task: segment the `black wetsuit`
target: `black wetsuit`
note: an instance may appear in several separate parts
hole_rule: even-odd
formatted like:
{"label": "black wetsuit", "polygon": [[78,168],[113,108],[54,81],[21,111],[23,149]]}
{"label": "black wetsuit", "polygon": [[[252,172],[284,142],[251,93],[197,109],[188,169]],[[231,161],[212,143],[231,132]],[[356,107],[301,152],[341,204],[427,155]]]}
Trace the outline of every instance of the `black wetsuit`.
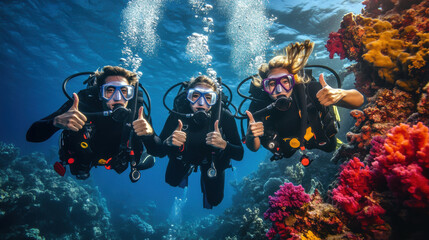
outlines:
{"label": "black wetsuit", "polygon": [[[298,96],[295,87],[292,94],[292,102],[288,110],[282,111],[274,108],[263,114],[254,116],[256,121],[261,121],[264,125],[264,135],[260,137],[261,143],[264,147],[272,152],[280,152],[287,158],[293,155],[298,150],[300,145],[293,147],[291,145],[291,141],[299,140],[298,144],[301,142],[300,137],[301,133],[300,131],[302,123],[300,113],[300,107],[298,103]],[[309,116],[305,123],[306,127],[311,127],[316,136],[318,135],[315,131],[315,125],[320,124],[320,119],[316,118],[314,115],[319,112],[327,112],[327,108],[321,105],[316,96],[317,92],[322,88],[319,82],[309,82],[306,86],[306,90],[305,91],[307,95],[306,102],[309,111],[313,110],[315,114]],[[330,152],[334,150],[336,146],[335,135],[330,137],[326,144],[320,147],[319,143],[314,136],[308,139],[304,140],[304,146],[309,149],[317,148],[327,152]],[[260,94],[264,94],[263,98],[264,102],[252,101],[249,107],[249,111],[253,113],[264,108],[272,102],[272,101],[265,92]],[[275,145],[274,149],[268,145],[273,142],[274,139]],[[313,123],[309,124],[311,120]]]}
{"label": "black wetsuit", "polygon": [[[180,118],[183,123],[183,130],[187,135],[186,141],[183,147],[173,147],[163,146],[164,150],[157,153],[149,152],[151,154],[164,156],[168,153],[169,161],[166,172],[165,179],[167,183],[174,187],[179,186],[184,188],[187,184],[187,179],[190,173],[199,166],[201,171],[201,186],[203,194],[205,208],[210,208],[219,204],[223,199],[224,195],[225,169],[230,166],[230,159],[241,160],[244,152],[240,139],[234,118],[229,111],[223,109],[221,115],[219,126],[223,139],[228,142],[225,150],[218,150],[214,151],[212,147],[206,144],[206,137],[207,133],[212,132],[214,127],[214,119],[210,119],[204,124],[197,124],[192,119]],[[176,130],[178,123],[178,118],[176,114],[170,114],[160,135],[161,141],[163,142]],[[206,174],[211,165],[211,160],[212,152],[216,152],[213,158],[217,173],[216,177],[211,178]],[[190,107],[186,109],[186,113],[191,113]],[[217,106],[211,109],[214,113]],[[185,104],[190,105],[187,100]]]}
{"label": "black wetsuit", "polygon": [[[115,121],[111,117],[95,116],[87,116],[88,122],[91,122],[93,132],[90,141],[90,146],[91,154],[89,158],[96,163],[100,159],[106,159],[117,157],[121,151],[120,147],[122,140],[124,134],[129,134],[131,127],[127,126],[124,131],[124,123]],[[32,124],[27,132],[26,137],[27,141],[34,142],[42,142],[47,140],[56,132],[61,129],[53,125],[54,118],[68,111],[74,102],[70,100],[64,104],[57,111],[46,117]],[[82,90],[78,93],[79,101],[79,111],[84,112],[99,112],[103,111],[102,103],[98,97],[98,87],[93,87],[89,89]],[[133,148],[136,158],[140,158],[143,151],[143,147],[144,137],[137,137],[133,132]],[[77,166],[77,170],[88,171],[94,164],[87,161],[82,163],[83,166]],[[112,161],[112,168],[119,173],[126,169],[127,165],[123,164],[119,167],[113,167],[116,166]],[[76,132],[68,130],[63,130],[73,135],[79,135],[83,130]],[[154,165],[153,159],[149,159],[153,162],[147,164],[144,169],[151,167]],[[128,104],[131,110],[134,104],[132,99]],[[72,174],[76,175],[74,169],[72,169]],[[138,103],[137,110],[142,104]],[[60,153],[61,156],[61,148]]]}

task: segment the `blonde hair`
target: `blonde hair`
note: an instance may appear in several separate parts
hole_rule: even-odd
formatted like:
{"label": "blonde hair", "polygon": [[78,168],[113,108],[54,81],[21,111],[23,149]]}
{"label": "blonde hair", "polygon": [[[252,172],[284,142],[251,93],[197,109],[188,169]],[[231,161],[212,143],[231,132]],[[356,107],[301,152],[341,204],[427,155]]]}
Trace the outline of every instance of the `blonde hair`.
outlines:
{"label": "blonde hair", "polygon": [[282,68],[286,69],[289,73],[294,74],[295,81],[297,84],[302,83],[306,81],[306,79],[301,78],[298,74],[299,71],[303,69],[306,64],[309,57],[313,50],[314,46],[314,42],[310,42],[310,40],[306,40],[301,43],[290,44],[285,48],[283,49],[283,53],[271,59],[268,64],[266,63],[262,64],[259,68],[259,78],[253,78],[252,82],[255,86],[260,87],[263,79],[267,78],[271,70],[275,68]]}

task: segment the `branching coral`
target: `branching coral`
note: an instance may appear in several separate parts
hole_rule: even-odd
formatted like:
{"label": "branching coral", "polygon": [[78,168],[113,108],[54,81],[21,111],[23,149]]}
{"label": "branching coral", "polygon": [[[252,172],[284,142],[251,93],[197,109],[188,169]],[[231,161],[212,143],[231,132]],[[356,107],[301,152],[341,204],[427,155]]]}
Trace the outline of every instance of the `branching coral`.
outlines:
{"label": "branching coral", "polygon": [[366,118],[365,117],[364,112],[363,112],[360,110],[353,110],[349,112],[351,113],[350,114],[356,121],[355,126],[358,127],[361,125]]}
{"label": "branching coral", "polygon": [[359,132],[348,132],[346,136],[349,144],[356,146],[359,149],[364,150],[368,148],[373,137],[378,136],[385,135],[389,129],[405,121],[411,116],[417,107],[411,94],[409,93],[395,88],[393,91],[386,89],[380,89],[373,97],[369,98],[367,106],[363,111],[363,116],[361,111],[357,110],[353,110],[351,114],[357,121],[355,125],[356,127],[360,127]]}

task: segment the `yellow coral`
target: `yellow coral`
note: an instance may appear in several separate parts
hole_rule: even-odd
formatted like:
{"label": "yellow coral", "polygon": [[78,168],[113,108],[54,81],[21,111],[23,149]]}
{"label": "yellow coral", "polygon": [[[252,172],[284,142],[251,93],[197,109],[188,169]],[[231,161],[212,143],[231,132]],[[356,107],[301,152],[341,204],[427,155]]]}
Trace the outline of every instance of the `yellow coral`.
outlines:
{"label": "yellow coral", "polygon": [[418,80],[414,79],[408,79],[405,81],[401,80],[397,80],[396,83],[398,86],[407,91],[413,91],[413,90],[418,88],[419,84]]}
{"label": "yellow coral", "polygon": [[392,39],[397,36],[398,30],[390,30],[380,33],[378,39],[374,41],[370,41],[373,39],[368,39],[364,41],[366,48],[370,51],[363,55],[364,59],[372,63],[377,67],[393,67],[392,59],[395,60],[401,53],[404,49],[403,41],[395,39]]}
{"label": "yellow coral", "polygon": [[402,65],[403,69],[407,69],[409,75],[413,75],[413,71],[421,69],[426,66],[429,59],[429,33],[416,33],[420,40],[417,44],[409,44],[407,47],[407,51],[410,53],[402,53],[399,58]]}
{"label": "yellow coral", "polygon": [[390,22],[384,21],[378,20],[380,21],[376,21],[376,23],[372,26],[377,33],[381,33],[386,31],[392,29],[392,24]]}
{"label": "yellow coral", "polygon": [[309,231],[306,231],[308,232],[304,234],[301,238],[301,240],[322,240],[315,235],[313,233],[310,229]]}
{"label": "yellow coral", "polygon": [[[368,50],[368,52],[363,55],[363,59],[373,64],[373,66],[380,68],[378,71],[378,75],[383,79],[393,84],[395,81],[394,77],[394,73],[398,71],[396,64],[397,59],[401,56],[403,58],[407,58],[402,55],[404,48],[404,42],[400,40],[394,39],[398,34],[398,30],[385,30],[387,29],[391,29],[391,24],[385,21],[377,21],[374,25],[375,31],[381,33],[374,33],[365,38],[363,42]],[[370,27],[367,27],[369,32],[371,27]]]}

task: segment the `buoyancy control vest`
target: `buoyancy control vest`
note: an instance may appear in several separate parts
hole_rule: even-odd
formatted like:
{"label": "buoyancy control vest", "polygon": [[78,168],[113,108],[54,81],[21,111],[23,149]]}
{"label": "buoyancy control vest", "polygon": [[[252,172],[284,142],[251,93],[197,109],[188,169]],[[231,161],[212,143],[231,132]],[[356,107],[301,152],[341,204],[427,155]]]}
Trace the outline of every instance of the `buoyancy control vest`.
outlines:
{"label": "buoyancy control vest", "polygon": [[[88,120],[82,129],[77,132],[65,130],[61,133],[59,154],[61,162],[56,162],[54,166],[55,171],[63,177],[65,173],[65,166],[69,164],[71,173],[79,179],[85,179],[89,177],[89,170],[94,166],[105,166],[106,169],[114,169],[117,173],[121,173],[128,168],[128,163],[130,163],[131,170],[129,179],[133,182],[139,181],[141,175],[139,171],[152,167],[155,160],[153,156],[148,155],[142,159],[141,157],[144,152],[142,141],[134,133],[132,127],[132,122],[136,117],[136,108],[144,105],[148,113],[147,118],[151,124],[150,113],[151,106],[149,95],[142,85],[137,82],[135,89],[135,93],[134,98],[128,101],[127,107],[120,111],[115,112],[116,108],[111,111],[100,112],[103,108],[103,103],[100,99],[99,94],[99,87],[94,86],[94,76],[93,72],[82,72],[70,76],[64,80],[63,87],[64,94],[71,100],[71,96],[67,94],[66,85],[69,80],[77,76],[90,74],[89,78],[84,82],[88,87],[78,93],[79,99],[79,110],[87,116]],[[139,85],[145,93],[149,103],[144,102],[143,92],[138,89]]]}
{"label": "buoyancy control vest", "polygon": [[326,107],[319,104],[317,100],[313,98],[321,86],[315,87],[318,85],[310,71],[306,71],[306,75],[311,77],[312,81],[302,84],[296,84],[292,93],[293,105],[291,109],[297,108],[300,124],[298,129],[292,130],[299,133],[295,136],[284,136],[273,123],[280,120],[275,117],[271,118],[272,112],[279,112],[273,116],[281,116],[282,112],[274,107],[266,107],[274,102],[265,92],[251,83],[249,89],[250,97],[257,100],[250,103],[257,105],[256,110],[264,115],[259,118],[269,122],[264,125],[264,137],[265,141],[261,141],[263,146],[273,153],[271,160],[278,160],[283,158],[292,156],[298,149],[305,150],[310,139],[317,144],[310,148],[318,148],[324,151],[330,152],[335,149],[336,143],[331,141],[336,140],[334,137],[339,128],[339,116],[335,106]]}

